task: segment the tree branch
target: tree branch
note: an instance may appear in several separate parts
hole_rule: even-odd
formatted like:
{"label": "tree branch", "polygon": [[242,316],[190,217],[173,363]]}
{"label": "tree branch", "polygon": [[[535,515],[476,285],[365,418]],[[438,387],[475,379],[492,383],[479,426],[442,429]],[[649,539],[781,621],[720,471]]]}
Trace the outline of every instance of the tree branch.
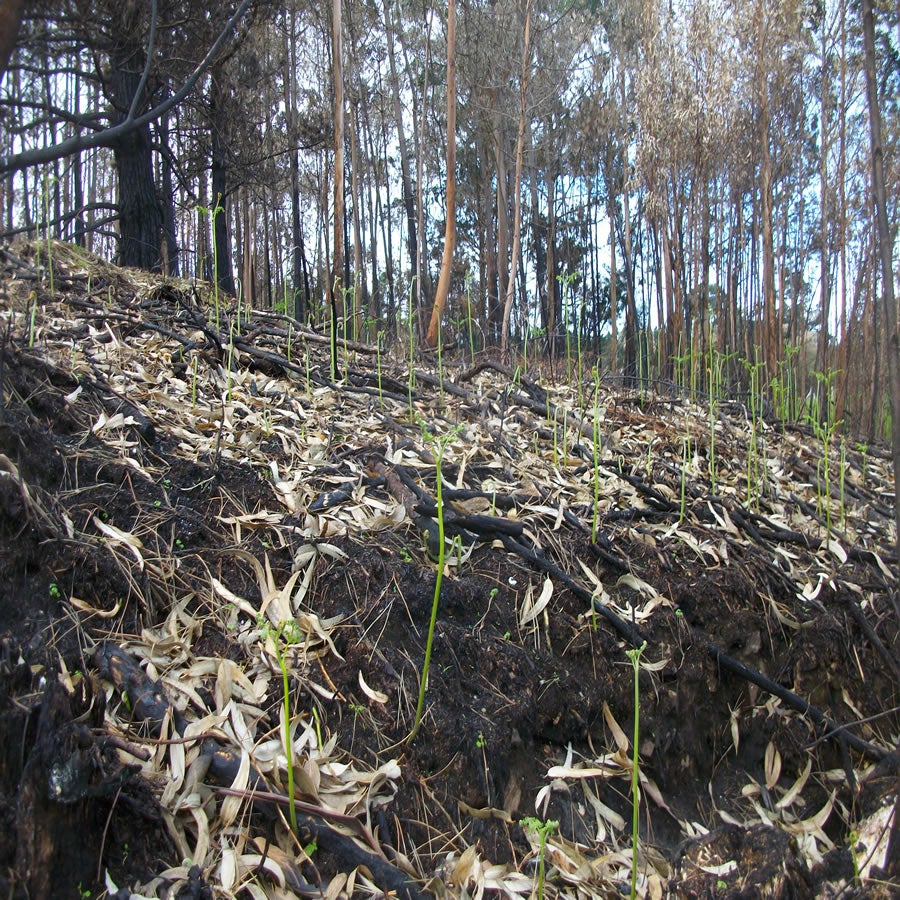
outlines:
{"label": "tree branch", "polygon": [[159,118],[182,101],[193,89],[200,78],[213,63],[234,28],[244,16],[253,0],[242,0],[241,4],[222,30],[207,54],[186,80],[178,91],[146,113],[137,117],[130,115],[119,124],[88,135],[76,135],[56,144],[0,158],[0,173],[16,171],[56,160],[89,149],[112,146],[128,134]]}

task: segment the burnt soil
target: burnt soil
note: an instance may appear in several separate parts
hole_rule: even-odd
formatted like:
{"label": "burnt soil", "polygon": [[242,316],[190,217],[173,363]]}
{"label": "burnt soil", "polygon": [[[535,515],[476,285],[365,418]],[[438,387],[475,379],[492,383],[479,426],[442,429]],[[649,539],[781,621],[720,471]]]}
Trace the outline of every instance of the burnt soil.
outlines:
{"label": "burnt soil", "polygon": [[[151,896],[210,897],[396,892],[459,896],[483,889],[527,897],[535,888],[542,851],[547,896],[621,896],[630,890],[634,666],[626,651],[646,640],[638,676],[641,791],[638,894],[649,896],[888,896],[897,885],[898,590],[891,518],[893,484],[884,450],[833,439],[830,482],[824,484],[823,445],[808,428],[750,419],[740,398],[710,404],[658,386],[641,390],[587,374],[579,391],[565,364],[521,378],[491,360],[418,360],[413,386],[403,360],[377,360],[372,345],[344,343],[337,380],[331,377],[327,339],[284,317],[222,308],[219,325],[205,286],[121,271],[56,244],[52,295],[46,264],[30,246],[6,250],[0,309],[0,894],[11,897]],[[244,799],[228,810],[222,786],[286,794],[286,765],[275,761],[285,664],[298,754],[295,791],[305,802],[298,842],[290,834],[284,804]],[[448,535],[422,726],[406,741],[412,725],[437,573],[433,533],[439,451]],[[543,845],[531,818],[558,823]],[[299,625],[285,633],[274,609],[288,609]],[[361,828],[319,811],[330,806],[356,819]],[[593,456],[594,416],[602,446]]]}

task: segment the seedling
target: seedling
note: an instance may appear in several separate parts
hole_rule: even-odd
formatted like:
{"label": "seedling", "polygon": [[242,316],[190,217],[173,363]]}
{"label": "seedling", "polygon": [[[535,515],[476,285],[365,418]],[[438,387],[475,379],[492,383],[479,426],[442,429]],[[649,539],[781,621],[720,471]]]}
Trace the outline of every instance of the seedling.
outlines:
{"label": "seedling", "polygon": [[633,670],[634,700],[634,720],[632,758],[632,792],[633,804],[632,827],[632,865],[630,895],[631,900],[636,897],[637,889],[638,835],[640,799],[639,774],[639,713],[640,707],[639,684],[640,658],[647,645],[645,640],[640,647],[625,652],[632,664]]}
{"label": "seedling", "polygon": [[282,742],[285,753],[288,784],[289,812],[291,827],[294,834],[298,833],[295,803],[293,752],[290,730],[290,692],[287,660],[285,650],[288,646],[298,643],[303,639],[295,621],[280,622],[276,629],[261,617],[257,623],[264,640],[271,638],[276,658],[282,677],[282,697],[281,720]]}
{"label": "seedling", "polygon": [[383,332],[376,329],[376,337],[375,341],[376,349],[377,375],[379,404],[383,409],[384,403],[383,398],[382,375],[382,352],[381,345]]}
{"label": "seedling", "polygon": [[220,327],[220,308],[218,284],[218,245],[215,225],[217,216],[224,213],[225,209],[221,206],[222,194],[218,193],[216,201],[216,206],[212,209],[200,206],[196,208],[201,215],[207,216],[211,219],[212,227],[213,259],[213,285],[215,316],[216,327],[218,331]]}
{"label": "seedling", "polygon": [[[833,438],[842,423],[834,419],[834,405],[832,397],[832,382],[838,374],[837,370],[824,373],[813,373],[821,385],[825,403],[825,410],[817,409],[817,403],[811,407],[808,421],[814,432],[823,444],[822,457],[818,467],[823,477],[817,480],[817,504],[819,513],[824,515],[826,523],[826,532],[831,533],[831,489],[830,450]],[[842,449],[841,484],[841,513],[844,517],[843,480],[843,466],[844,454]]]}
{"label": "seedling", "polygon": [[29,324],[29,348],[33,348],[35,343],[36,329],[37,297],[37,291],[32,291],[30,295]]}
{"label": "seedling", "polygon": [[55,297],[53,255],[52,243],[50,230],[49,197],[50,192],[49,188],[51,181],[56,181],[55,177],[50,176],[44,178],[43,202],[44,206],[45,228],[45,232],[48,260],[49,286],[50,294],[51,298]]}
{"label": "seedling", "polygon": [[752,364],[744,360],[744,365],[749,374],[749,399],[750,435],[748,446],[747,469],[746,473],[747,485],[747,501],[748,505],[758,506],[761,468],[760,459],[761,452],[759,440],[759,434],[761,414],[760,405],[760,379],[765,363],[758,359],[758,347],[755,351],[756,361]]}
{"label": "seedling", "polygon": [[592,543],[596,543],[598,526],[600,485],[599,468],[601,449],[601,442],[599,424],[599,400],[600,386],[599,367],[595,366],[593,372],[595,390],[594,397],[593,422],[593,489]]}
{"label": "seedling", "polygon": [[426,442],[433,446],[435,455],[437,520],[439,541],[436,579],[423,665],[420,680],[419,693],[413,726],[407,739],[409,743],[415,736],[420,728],[431,656],[445,560],[445,542],[444,509],[442,489],[442,461],[446,447],[458,435],[460,428],[455,428],[445,435],[438,437],[431,434],[427,429],[423,427],[423,436]]}
{"label": "seedling", "polygon": [[538,875],[537,896],[538,900],[543,900],[544,893],[545,865],[544,855],[548,837],[555,833],[559,827],[559,820],[548,820],[543,822],[535,817],[527,817],[520,820],[520,824],[523,829],[528,829],[536,832],[539,842]]}
{"label": "seedling", "polygon": [[413,311],[415,276],[411,280],[409,292],[408,305],[408,323],[409,363],[408,386],[410,421],[414,421],[415,416],[414,411],[413,394],[415,386],[414,349],[415,345],[414,336],[414,315]]}
{"label": "seedling", "polygon": [[438,318],[437,350],[439,390],[441,401],[441,405],[443,405],[444,399],[443,369],[442,362],[442,319]]}
{"label": "seedling", "polygon": [[473,365],[475,360],[475,349],[473,327],[473,321],[471,313],[471,274],[467,271],[465,279],[467,322],[468,333],[471,358]]}
{"label": "seedling", "polygon": [[229,323],[229,340],[227,352],[226,377],[226,382],[225,403],[231,402],[231,388],[233,364],[234,352],[234,322]]}
{"label": "seedling", "polygon": [[191,402],[192,409],[196,407],[197,389],[198,358],[196,354],[192,358],[192,363]]}

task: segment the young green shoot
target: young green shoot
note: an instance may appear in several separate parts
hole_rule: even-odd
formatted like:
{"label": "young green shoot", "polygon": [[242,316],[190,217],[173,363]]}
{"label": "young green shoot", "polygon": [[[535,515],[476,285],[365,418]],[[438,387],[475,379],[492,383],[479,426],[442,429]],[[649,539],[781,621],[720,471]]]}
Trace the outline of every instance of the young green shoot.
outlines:
{"label": "young green shoot", "polygon": [[640,647],[625,652],[632,664],[633,670],[634,700],[634,720],[632,758],[632,796],[633,800],[632,819],[632,866],[630,892],[631,900],[637,897],[638,837],[640,802],[639,767],[639,719],[640,703],[639,684],[640,658],[647,645],[645,640]]}
{"label": "young green shoot", "polygon": [[234,352],[234,321],[229,323],[229,340],[227,354],[226,383],[225,402],[230,402],[231,398],[231,388]]}
{"label": "young green shoot", "polygon": [[536,832],[539,843],[538,870],[538,881],[536,893],[537,900],[543,900],[544,894],[545,868],[545,851],[548,838],[559,829],[559,820],[548,820],[544,822],[534,817],[526,817],[520,820],[520,827]]}
{"label": "young green shoot", "polygon": [[437,347],[438,373],[439,390],[442,406],[444,401],[444,384],[443,377],[442,354],[442,319],[439,317],[437,328]]}
{"label": "young green shoot", "polygon": [[375,344],[376,348],[377,380],[378,386],[379,405],[382,409],[384,406],[382,380],[382,355],[381,344],[383,332],[377,328],[377,322],[376,324]]}
{"label": "young green shoot", "polygon": [[191,394],[191,404],[193,410],[196,407],[197,393],[198,360],[198,357],[196,353],[192,356],[191,371],[192,369]]}
{"label": "young green shoot", "polygon": [[35,343],[36,333],[36,325],[37,305],[38,301],[37,296],[37,292],[33,290],[30,295],[29,316],[29,339],[28,344],[29,348],[33,348]]}
{"label": "young green shoot", "polygon": [[330,292],[329,303],[329,322],[330,376],[333,382],[338,381],[338,360],[337,337],[338,326],[337,321],[337,295],[340,285],[339,276],[337,276]]}
{"label": "young green shoot", "polygon": [[[830,451],[834,436],[840,428],[841,422],[836,420],[832,388],[834,380],[839,373],[834,370],[824,373],[814,372],[813,374],[821,386],[820,394],[824,396],[825,406],[823,410],[814,405],[810,410],[808,421],[816,436],[822,443],[822,458],[817,468],[822,477],[817,479],[817,504],[820,515],[824,513],[827,535],[831,530],[831,484]],[[842,451],[842,461],[840,477],[841,491],[841,515],[844,519],[844,498],[843,465],[844,457]]]}
{"label": "young green shoot", "polygon": [[577,373],[578,395],[578,409],[583,411],[584,407],[583,361],[582,352],[582,330],[584,322],[585,310],[585,303],[583,298],[578,309],[576,323],[577,330],[576,334],[577,340]]}
{"label": "young green shoot", "polygon": [[761,375],[765,363],[758,358],[759,348],[754,349],[756,361],[752,364],[745,361],[744,364],[749,374],[749,402],[750,434],[748,446],[747,469],[746,473],[747,485],[747,501],[748,505],[758,506],[760,483],[760,478],[762,471],[760,460],[761,451],[759,439],[759,432],[761,424],[761,400],[760,389]]}
{"label": "young green shoot", "polygon": [[592,532],[592,543],[596,543],[598,527],[600,486],[599,467],[601,452],[601,441],[599,421],[599,403],[600,387],[599,366],[594,366],[593,371],[594,386],[593,433],[593,501]]}
{"label": "young green shoot", "polygon": [[50,212],[49,208],[50,182],[57,180],[52,175],[44,179],[43,201],[44,209],[45,233],[48,260],[49,288],[51,298],[55,298],[53,255],[52,241],[50,227]]}
{"label": "young green shoot", "polygon": [[408,303],[408,323],[409,363],[408,387],[410,422],[413,422],[415,418],[413,395],[415,388],[416,381],[415,377],[414,358],[415,345],[414,334],[414,299],[415,275],[410,284]]}
{"label": "young green shoot", "polygon": [[434,436],[423,426],[423,439],[433,447],[435,459],[436,494],[438,537],[437,571],[423,665],[420,680],[419,691],[413,726],[406,740],[410,742],[415,738],[421,724],[429,671],[446,554],[443,493],[442,488],[442,463],[446,448],[459,434],[460,428],[458,427],[441,436]]}
{"label": "young green shoot", "polygon": [[298,831],[295,803],[295,790],[293,749],[290,732],[290,691],[287,659],[285,651],[287,647],[298,643],[303,639],[294,621],[283,621],[276,628],[261,618],[259,624],[262,636],[266,639],[271,638],[282,679],[281,731],[283,748],[285,752],[288,786],[289,814],[292,831],[296,835]]}

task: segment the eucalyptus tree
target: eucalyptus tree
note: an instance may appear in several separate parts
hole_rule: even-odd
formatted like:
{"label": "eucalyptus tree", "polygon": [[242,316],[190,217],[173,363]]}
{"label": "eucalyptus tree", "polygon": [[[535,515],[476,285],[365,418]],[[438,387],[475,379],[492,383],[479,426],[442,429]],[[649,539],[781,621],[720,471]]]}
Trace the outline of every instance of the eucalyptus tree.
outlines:
{"label": "eucalyptus tree", "polygon": [[[861,12],[865,51],[864,67],[869,118],[872,167],[872,184],[878,242],[878,255],[881,266],[885,331],[889,334],[888,366],[891,403],[893,458],[895,485],[900,484],[900,325],[894,287],[893,248],[897,228],[892,226],[889,215],[884,159],[884,135],[878,84],[878,71],[875,53],[875,21],[872,0],[862,0]],[[900,553],[900,489],[894,489],[894,504],[897,548]]]}
{"label": "eucalyptus tree", "polygon": [[439,339],[441,319],[447,306],[456,237],[456,118],[457,96],[456,61],[456,0],[449,0],[447,12],[447,69],[446,84],[447,104],[446,127],[446,179],[445,202],[445,228],[444,245],[439,277],[429,325],[425,338],[426,346],[436,347]]}

